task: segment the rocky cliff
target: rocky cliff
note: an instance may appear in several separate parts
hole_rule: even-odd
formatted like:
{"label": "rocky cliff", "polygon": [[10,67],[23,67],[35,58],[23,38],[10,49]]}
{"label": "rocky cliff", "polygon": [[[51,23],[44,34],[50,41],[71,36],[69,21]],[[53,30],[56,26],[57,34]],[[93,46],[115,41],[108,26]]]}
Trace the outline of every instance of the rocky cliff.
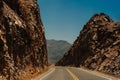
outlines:
{"label": "rocky cliff", "polygon": [[5,78],[8,80],[14,80],[18,79],[19,76],[25,76],[25,73],[29,73],[32,74],[39,71],[39,70],[45,68],[43,67],[47,66],[47,58],[46,41],[45,39],[43,26],[39,13],[39,8],[37,4],[37,0],[0,0],[0,76]]}
{"label": "rocky cliff", "polygon": [[67,53],[65,53],[65,54],[61,60],[56,63],[56,65],[69,66],[75,66],[79,67],[82,66],[90,69],[99,71],[115,75],[120,77],[120,22],[114,22],[109,18],[110,17],[102,13],[101,14],[97,14],[92,17],[84,27],[81,31],[80,34],[76,40],[73,45]]}

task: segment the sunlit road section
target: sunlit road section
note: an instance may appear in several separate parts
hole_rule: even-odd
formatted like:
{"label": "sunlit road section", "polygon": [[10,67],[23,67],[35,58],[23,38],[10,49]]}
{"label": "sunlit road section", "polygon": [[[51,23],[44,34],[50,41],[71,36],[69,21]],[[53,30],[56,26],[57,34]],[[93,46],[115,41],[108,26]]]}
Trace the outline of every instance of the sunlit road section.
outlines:
{"label": "sunlit road section", "polygon": [[92,72],[81,70],[83,69],[68,67],[54,67],[51,71],[47,72],[43,75],[40,76],[33,80],[114,80],[110,78],[107,78],[103,76],[96,74],[90,73]]}

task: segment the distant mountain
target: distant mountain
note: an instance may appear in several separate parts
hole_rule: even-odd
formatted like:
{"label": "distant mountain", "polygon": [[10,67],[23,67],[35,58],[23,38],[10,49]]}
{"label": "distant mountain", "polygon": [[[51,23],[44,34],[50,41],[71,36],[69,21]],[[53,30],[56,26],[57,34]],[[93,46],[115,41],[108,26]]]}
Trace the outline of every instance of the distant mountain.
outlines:
{"label": "distant mountain", "polygon": [[68,50],[71,46],[71,44],[66,41],[62,40],[55,40],[51,39],[53,40],[47,40],[47,44],[48,54],[48,59],[49,63],[54,63],[58,61],[59,60],[61,59],[59,58],[63,58],[61,57],[65,54],[64,53],[68,51]]}
{"label": "distant mountain", "polygon": [[69,51],[65,53],[64,57],[60,60],[58,61],[56,65],[65,66],[72,66],[81,67],[79,66],[85,67],[92,70],[95,70],[111,74],[120,77],[120,22],[113,22],[110,18],[110,17],[103,13],[99,14],[95,14],[88,22],[81,31],[80,34],[73,44]]}

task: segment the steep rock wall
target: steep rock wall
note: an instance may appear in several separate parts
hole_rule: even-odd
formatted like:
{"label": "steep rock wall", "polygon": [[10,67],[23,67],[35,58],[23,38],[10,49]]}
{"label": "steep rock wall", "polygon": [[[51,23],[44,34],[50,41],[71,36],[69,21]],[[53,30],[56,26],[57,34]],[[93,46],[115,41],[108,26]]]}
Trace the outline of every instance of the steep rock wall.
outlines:
{"label": "steep rock wall", "polygon": [[81,31],[80,34],[76,40],[73,45],[67,53],[65,53],[65,54],[61,60],[56,63],[56,65],[69,66],[75,66],[79,67],[82,66],[93,70],[97,70],[103,72],[111,74],[118,76],[120,76],[120,22],[114,22],[109,18],[110,17],[102,13],[100,14],[98,14],[94,15],[84,27]]}
{"label": "steep rock wall", "polygon": [[0,3],[0,75],[1,75],[7,78],[7,80],[13,80],[18,76],[22,75],[22,73],[20,73],[20,70],[25,72],[32,73],[32,74],[47,66],[47,57],[46,42],[46,38],[45,40],[43,25],[40,17],[39,8],[36,0],[11,0],[13,1],[7,0],[1,0]]}

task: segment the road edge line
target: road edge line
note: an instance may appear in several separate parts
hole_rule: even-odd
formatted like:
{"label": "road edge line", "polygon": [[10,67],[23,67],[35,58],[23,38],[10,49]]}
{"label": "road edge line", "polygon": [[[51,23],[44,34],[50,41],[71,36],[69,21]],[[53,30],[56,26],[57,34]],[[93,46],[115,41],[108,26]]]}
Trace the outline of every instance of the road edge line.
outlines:
{"label": "road edge line", "polygon": [[47,74],[40,78],[40,80],[44,79],[46,77],[51,74],[51,73],[55,71],[55,68],[53,68],[53,70],[47,73]]}
{"label": "road edge line", "polygon": [[110,80],[114,80],[106,76],[101,76],[97,74],[93,73],[93,71],[90,72],[81,68],[78,68],[78,69],[88,73],[91,73],[92,75],[96,75],[96,76],[104,78]]}

